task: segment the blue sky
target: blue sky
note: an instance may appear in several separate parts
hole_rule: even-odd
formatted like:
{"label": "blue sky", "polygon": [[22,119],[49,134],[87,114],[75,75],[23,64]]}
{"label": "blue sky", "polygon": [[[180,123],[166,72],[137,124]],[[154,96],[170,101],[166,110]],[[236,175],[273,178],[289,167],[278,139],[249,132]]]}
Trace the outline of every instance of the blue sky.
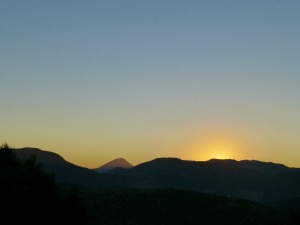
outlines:
{"label": "blue sky", "polygon": [[[300,167],[300,115],[300,77],[299,73],[300,45],[300,1],[168,1],[164,0],[80,1],[26,1],[2,0],[0,4],[0,72],[1,76],[0,101],[1,105],[0,122],[2,128],[0,132],[1,141],[17,147],[30,146],[56,152],[71,162],[88,167],[96,167],[117,157],[123,157],[134,164],[160,157],[171,156],[194,160],[204,160],[219,156],[238,159],[254,159],[278,162]],[[212,146],[206,142],[222,144],[218,153],[204,146]]]}

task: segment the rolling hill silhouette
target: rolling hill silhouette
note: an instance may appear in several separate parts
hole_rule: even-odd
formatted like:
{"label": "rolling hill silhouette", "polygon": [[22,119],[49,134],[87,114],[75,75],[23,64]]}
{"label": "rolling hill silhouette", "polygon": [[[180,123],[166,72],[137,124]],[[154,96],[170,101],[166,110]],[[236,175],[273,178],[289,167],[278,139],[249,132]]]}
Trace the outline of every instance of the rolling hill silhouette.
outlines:
{"label": "rolling hill silhouette", "polygon": [[110,173],[118,174],[123,178],[122,182],[130,187],[148,188],[167,187],[211,193],[219,194],[232,197],[240,197],[259,202],[264,202],[279,201],[292,198],[296,196],[300,196],[300,170],[296,168],[289,168],[283,165],[279,164],[245,160],[241,161],[231,160],[219,160],[215,159],[203,162],[199,161],[189,161],[176,158],[159,158],[151,161],[140,164],[128,170],[120,170],[116,171],[112,170]]}
{"label": "rolling hill silhouette", "polygon": [[114,183],[109,181],[109,178],[105,177],[105,176],[87,168],[76,165],[71,163],[67,161],[62,157],[58,154],[48,151],[43,150],[36,148],[31,148],[28,147],[24,148],[14,149],[20,159],[25,159],[31,156],[31,155],[35,155],[37,160],[42,166],[44,170],[48,172],[55,173],[55,175],[57,182],[66,185],[73,185],[86,187],[93,186],[105,185],[105,183]]}
{"label": "rolling hill silhouette", "polygon": [[59,155],[48,151],[44,151],[36,148],[23,148],[21,149],[14,149],[19,157],[23,159],[33,154],[37,156],[37,161],[41,163],[46,171],[52,172],[56,174],[57,181],[64,184],[71,184],[86,187],[121,187],[149,189],[150,188],[171,188],[223,195],[229,197],[238,197],[243,198],[257,202],[270,202],[283,201],[295,198],[300,197],[300,168],[291,168],[281,164],[251,160],[244,160],[240,161],[232,160],[222,160],[214,159],[207,161],[196,161],[182,160],[178,158],[158,158],[135,166],[127,169],[117,167],[105,173],[99,173],[91,169],[78,166],[68,162]]}

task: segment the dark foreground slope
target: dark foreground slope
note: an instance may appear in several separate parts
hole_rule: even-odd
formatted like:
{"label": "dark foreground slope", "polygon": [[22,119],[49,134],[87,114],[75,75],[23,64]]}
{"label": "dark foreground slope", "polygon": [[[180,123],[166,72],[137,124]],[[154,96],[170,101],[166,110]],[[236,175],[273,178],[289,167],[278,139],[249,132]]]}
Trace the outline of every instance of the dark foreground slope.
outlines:
{"label": "dark foreground slope", "polygon": [[53,174],[46,173],[36,162],[35,158],[31,157],[23,161],[18,158],[15,153],[7,144],[0,145],[0,199],[1,205],[0,220],[0,224],[10,224],[14,225],[19,224],[42,225],[64,224],[81,225],[85,225],[85,207],[80,195],[75,189],[65,189],[56,183]]}
{"label": "dark foreground slope", "polygon": [[248,201],[209,194],[205,194],[197,192],[172,189],[96,189],[85,192],[85,197],[88,203],[87,207],[89,212],[87,225],[159,225],[221,225],[277,225],[288,225],[293,224],[291,220],[286,212]]}

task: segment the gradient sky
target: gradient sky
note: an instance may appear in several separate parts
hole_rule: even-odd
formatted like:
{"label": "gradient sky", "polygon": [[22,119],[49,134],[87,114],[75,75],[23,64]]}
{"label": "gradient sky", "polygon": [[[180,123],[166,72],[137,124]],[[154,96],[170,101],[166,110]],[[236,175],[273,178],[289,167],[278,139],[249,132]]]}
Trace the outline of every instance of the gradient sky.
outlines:
{"label": "gradient sky", "polygon": [[176,157],[189,160],[207,160],[211,158],[253,159],[279,163],[300,168],[300,1],[296,0],[235,0],[183,0],[101,0],[35,0],[0,0],[0,105],[0,141],[16,148],[25,147],[34,147],[58,153],[68,161],[84,167],[94,168],[116,158],[123,157],[134,165],[160,157]]}

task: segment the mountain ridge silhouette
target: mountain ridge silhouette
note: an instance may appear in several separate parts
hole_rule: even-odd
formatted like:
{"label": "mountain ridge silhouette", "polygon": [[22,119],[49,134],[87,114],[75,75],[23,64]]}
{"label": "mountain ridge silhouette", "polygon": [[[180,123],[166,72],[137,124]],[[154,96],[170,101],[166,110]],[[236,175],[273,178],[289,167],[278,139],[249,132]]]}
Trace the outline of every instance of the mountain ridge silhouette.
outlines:
{"label": "mountain ridge silhouette", "polygon": [[300,168],[293,168],[280,164],[255,160],[243,160],[239,161],[232,159],[213,159],[206,161],[200,161],[184,160],[173,157],[169,157],[157,158],[137,165],[127,169],[118,167],[110,170],[105,173],[100,173],[96,171],[70,163],[58,154],[36,148],[23,148],[14,150],[20,158],[24,159],[32,154],[36,155],[37,161],[41,163],[46,170],[55,173],[58,182],[66,184],[71,184],[86,187],[111,187],[148,188],[173,188],[196,191],[206,193],[212,193],[232,197],[239,197],[258,202],[267,202],[282,201],[300,197]]}

